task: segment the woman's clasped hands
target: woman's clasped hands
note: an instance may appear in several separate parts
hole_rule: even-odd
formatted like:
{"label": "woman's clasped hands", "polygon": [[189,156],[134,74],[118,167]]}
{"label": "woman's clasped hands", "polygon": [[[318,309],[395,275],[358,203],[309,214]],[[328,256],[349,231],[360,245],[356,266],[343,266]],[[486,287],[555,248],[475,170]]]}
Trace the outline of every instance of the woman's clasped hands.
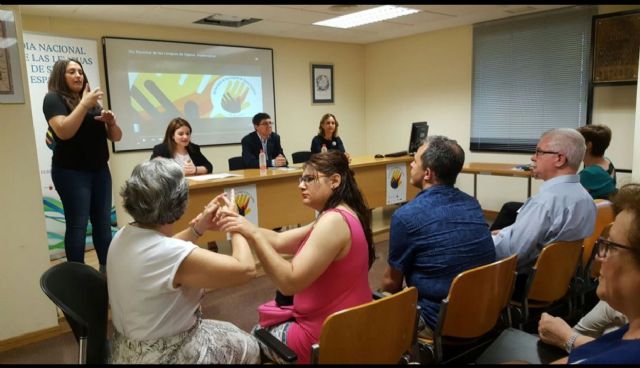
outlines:
{"label": "woman's clasped hands", "polygon": [[250,237],[251,233],[258,230],[257,226],[238,213],[233,192],[231,200],[226,193],[222,193],[209,202],[205,207],[203,211],[190,221],[189,225],[194,227],[197,232],[201,234],[208,230],[227,232],[238,232],[246,237]]}

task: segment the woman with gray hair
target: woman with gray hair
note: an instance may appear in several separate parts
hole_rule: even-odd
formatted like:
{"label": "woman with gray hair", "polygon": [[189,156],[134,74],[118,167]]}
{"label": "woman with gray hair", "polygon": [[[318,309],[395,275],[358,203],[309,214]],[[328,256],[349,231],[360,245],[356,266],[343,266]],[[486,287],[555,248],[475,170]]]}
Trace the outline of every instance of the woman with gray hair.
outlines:
{"label": "woman with gray hair", "polygon": [[232,234],[232,252],[231,256],[210,252],[191,243],[209,230],[219,230],[214,218],[219,209],[231,207],[231,202],[222,194],[214,198],[186,229],[173,235],[172,224],[184,214],[188,198],[188,185],[180,165],[169,159],[157,158],[136,166],[120,192],[125,210],[133,217],[134,221],[117,232],[109,250],[107,267],[109,296],[114,330],[109,363],[153,363],[157,364],[178,363],[260,363],[259,345],[253,337],[230,323],[202,318],[200,303],[205,289],[217,289],[244,283],[256,277],[255,262],[246,240],[238,234]]}

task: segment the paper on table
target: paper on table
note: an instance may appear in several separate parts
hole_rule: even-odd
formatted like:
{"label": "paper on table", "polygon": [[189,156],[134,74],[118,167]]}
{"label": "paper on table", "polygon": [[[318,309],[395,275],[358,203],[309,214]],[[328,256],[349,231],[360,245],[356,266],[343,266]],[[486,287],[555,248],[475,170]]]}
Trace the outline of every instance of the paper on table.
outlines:
{"label": "paper on table", "polygon": [[269,169],[273,170],[290,171],[301,169],[298,167],[272,167]]}
{"label": "paper on table", "polygon": [[238,177],[242,176],[238,174],[224,173],[218,173],[214,174],[210,174],[194,176],[188,177],[188,179],[196,181],[204,181],[217,179],[221,179],[229,177]]}
{"label": "paper on table", "polygon": [[531,166],[527,164],[523,164],[525,165],[517,165],[512,168],[512,170],[524,171],[528,171],[531,170]]}

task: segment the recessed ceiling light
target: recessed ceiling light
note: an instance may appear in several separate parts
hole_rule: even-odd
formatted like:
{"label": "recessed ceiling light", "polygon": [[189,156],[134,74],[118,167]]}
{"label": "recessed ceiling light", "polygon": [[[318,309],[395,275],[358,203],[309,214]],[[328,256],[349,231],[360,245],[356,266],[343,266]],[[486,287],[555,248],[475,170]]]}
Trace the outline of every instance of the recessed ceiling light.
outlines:
{"label": "recessed ceiling light", "polygon": [[341,16],[318,22],[312,24],[317,25],[339,28],[350,28],[362,25],[381,21],[419,12],[419,10],[389,5],[387,5],[378,7],[350,14]]}

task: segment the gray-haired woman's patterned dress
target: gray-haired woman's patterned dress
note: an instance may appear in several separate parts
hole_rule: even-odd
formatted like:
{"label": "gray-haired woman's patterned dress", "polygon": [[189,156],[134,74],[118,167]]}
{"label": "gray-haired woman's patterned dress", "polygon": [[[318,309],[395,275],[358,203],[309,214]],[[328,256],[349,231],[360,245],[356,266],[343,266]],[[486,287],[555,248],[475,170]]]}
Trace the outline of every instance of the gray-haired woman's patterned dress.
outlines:
{"label": "gray-haired woman's patterned dress", "polygon": [[157,364],[183,364],[187,363],[208,364],[249,364],[260,363],[260,351],[258,343],[254,337],[230,323],[216,320],[203,319],[199,315],[197,321],[193,327],[188,330],[176,335],[164,338],[144,340],[140,341],[126,338],[115,329],[111,344],[111,353],[109,362],[113,364],[124,363],[142,364],[146,363]]}

